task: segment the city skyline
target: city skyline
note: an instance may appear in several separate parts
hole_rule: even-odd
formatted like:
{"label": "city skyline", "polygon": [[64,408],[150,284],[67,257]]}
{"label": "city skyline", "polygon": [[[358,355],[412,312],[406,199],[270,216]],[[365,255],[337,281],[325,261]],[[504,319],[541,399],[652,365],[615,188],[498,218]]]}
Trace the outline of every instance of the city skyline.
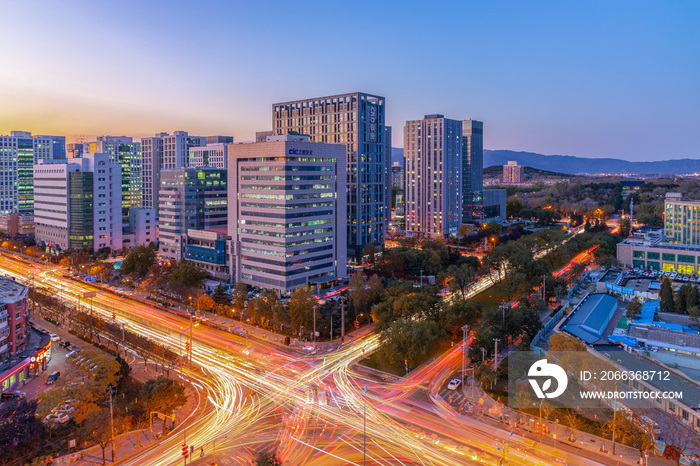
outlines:
{"label": "city skyline", "polygon": [[[700,123],[693,110],[700,101],[694,86],[700,71],[698,32],[693,25],[700,6],[689,3],[620,2],[614,5],[543,2],[533,6],[511,2],[506,6],[452,3],[439,10],[419,11],[417,4],[389,2],[377,6],[364,1],[349,5],[224,3],[211,2],[195,7],[183,2],[144,5],[133,2],[110,4],[25,2],[5,5],[6,39],[0,46],[4,62],[0,75],[0,134],[22,129],[37,134],[65,135],[70,143],[82,134],[87,140],[103,135],[147,137],[160,132],[181,130],[200,135],[231,134],[237,141],[254,140],[255,131],[271,130],[270,104],[312,96],[333,95],[351,90],[385,96],[388,104],[387,125],[401,129],[405,122],[436,112],[451,118],[472,117],[486,124],[485,147],[590,157],[611,157],[639,161],[697,157],[700,138],[691,129]],[[345,16],[363,18],[353,25],[355,41],[341,38]],[[33,26],[28,32],[23,18],[31,18]],[[395,147],[401,145],[401,134],[394,135]]]}

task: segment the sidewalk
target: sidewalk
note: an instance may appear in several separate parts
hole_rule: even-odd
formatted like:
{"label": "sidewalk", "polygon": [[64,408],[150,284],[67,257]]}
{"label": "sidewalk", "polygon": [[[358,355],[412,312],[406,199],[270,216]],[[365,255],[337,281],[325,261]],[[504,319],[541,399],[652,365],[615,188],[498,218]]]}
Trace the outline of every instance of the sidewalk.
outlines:
{"label": "sidewalk", "polygon": [[[158,442],[172,430],[172,425],[169,421],[157,420],[154,416],[152,432],[150,428],[124,433],[114,438],[116,463],[141,450],[153,444]],[[53,460],[53,465],[70,464],[78,466],[102,465],[102,449],[98,444],[89,448],[57,458]],[[189,418],[197,410],[197,396],[191,388],[187,388],[186,393],[188,397],[187,403],[178,411],[187,422],[193,422]],[[112,457],[112,447],[110,443],[105,449],[106,464],[113,464]],[[164,432],[166,421],[169,425],[169,432]],[[174,425],[179,426],[180,420]]]}
{"label": "sidewalk", "polygon": [[[504,424],[510,427],[514,433],[535,442],[539,442],[554,448],[563,445],[588,451],[599,455],[613,462],[617,461],[627,464],[636,464],[640,458],[638,450],[618,443],[615,447],[615,456],[612,455],[612,444],[610,440],[603,439],[583,431],[575,430],[573,434],[574,441],[569,441],[571,429],[566,426],[551,420],[541,419],[547,426],[547,435],[539,435],[534,433],[535,423],[540,421],[540,417],[530,415],[507,407],[492,398],[482,390],[478,383],[473,387],[474,378],[469,378],[468,383],[462,386],[462,393],[468,401],[455,410],[460,414],[467,411],[470,416],[500,428],[504,428]],[[663,465],[676,464],[657,456],[649,456],[648,465]],[[606,451],[600,451],[603,446]],[[472,398],[472,389],[475,390]]]}

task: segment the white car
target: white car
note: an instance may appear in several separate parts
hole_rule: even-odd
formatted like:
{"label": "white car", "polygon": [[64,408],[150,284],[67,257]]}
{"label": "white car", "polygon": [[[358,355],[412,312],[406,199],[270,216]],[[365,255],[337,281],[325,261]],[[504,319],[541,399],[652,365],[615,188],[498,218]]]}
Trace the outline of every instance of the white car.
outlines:
{"label": "white car", "polygon": [[60,337],[56,334],[50,333],[51,341],[58,342],[56,341],[60,341]]}
{"label": "white car", "polygon": [[452,390],[456,390],[461,386],[462,382],[460,379],[452,379],[449,383],[447,387],[448,389]]}
{"label": "white car", "polygon": [[43,422],[46,424],[64,424],[68,422],[70,418],[67,414],[59,412],[54,412],[45,417]]}

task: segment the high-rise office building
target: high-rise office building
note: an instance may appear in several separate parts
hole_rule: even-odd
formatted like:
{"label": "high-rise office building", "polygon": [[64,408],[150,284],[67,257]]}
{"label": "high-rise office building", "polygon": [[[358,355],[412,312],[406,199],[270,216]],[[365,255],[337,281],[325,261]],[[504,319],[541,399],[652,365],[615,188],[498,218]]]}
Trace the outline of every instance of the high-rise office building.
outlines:
{"label": "high-rise office building", "polygon": [[35,187],[35,235],[37,243],[46,246],[54,252],[70,249],[97,250],[103,248],[122,250],[122,212],[121,165],[109,160],[113,157],[107,154],[91,153],[69,163],[39,163],[33,167]]}
{"label": "high-rise office building", "polygon": [[405,167],[399,164],[399,162],[394,162],[391,168],[391,186],[396,188],[400,190],[405,190]]}
{"label": "high-rise office building", "polygon": [[228,144],[220,143],[213,143],[202,146],[193,147],[189,148],[188,166],[192,168],[205,166],[223,169],[227,169],[227,150]]}
{"label": "high-rise office building", "polygon": [[[158,215],[158,201],[160,185],[160,170],[165,169],[171,169],[188,168],[189,164],[189,150],[193,147],[204,146],[207,138],[196,136],[190,136],[186,131],[176,131],[171,135],[166,132],[159,133],[152,137],[141,139],[142,149],[143,179],[142,196],[143,200],[142,204],[143,208],[154,209]],[[211,143],[226,143],[230,137],[224,136],[210,136]]]}
{"label": "high-rise office building", "polygon": [[444,238],[450,235],[456,234],[461,224],[462,210],[462,159],[463,155],[462,134],[462,121],[447,119],[442,114],[427,115],[421,120],[407,121],[404,130],[404,148],[406,181],[405,194],[406,209],[405,227],[407,232],[431,238]]}
{"label": "high-rise office building", "polygon": [[694,200],[683,200],[681,194],[670,192],[666,194],[664,205],[664,234],[669,242],[693,245],[700,245],[700,201]]}
{"label": "high-rise office building", "polygon": [[517,161],[508,161],[508,164],[503,166],[503,184],[516,184],[525,181],[524,167],[517,164]]}
{"label": "high-rise office building", "polygon": [[191,136],[185,131],[176,131],[171,135],[163,136],[163,169],[175,169],[188,167],[189,163],[189,149],[192,147],[202,146],[206,144],[206,138],[198,136]]}
{"label": "high-rise office building", "polygon": [[229,146],[228,157],[229,220],[228,233],[231,238],[229,269],[235,280],[255,286],[289,292],[301,285],[318,285],[336,280],[346,275],[346,214],[345,207],[346,177],[345,146],[310,142],[308,136],[276,135],[267,137],[267,143],[235,144]]}
{"label": "high-rise office building", "polygon": [[181,260],[183,254],[187,231],[191,229],[199,230],[225,227],[227,223],[227,181],[226,170],[209,167],[194,168],[164,169],[160,171],[159,207],[159,252],[164,257],[175,260]]}
{"label": "high-rise office building", "polygon": [[384,243],[386,208],[387,140],[388,135],[385,129],[385,98],[378,96],[356,92],[346,94],[278,103],[273,104],[273,133],[278,134],[289,134],[294,132],[309,136],[312,141],[345,145],[347,169],[347,252],[349,257],[359,258],[368,242],[380,247]]}
{"label": "high-rise office building", "polygon": [[482,217],[483,167],[483,122],[472,120],[462,120],[462,224]]}
{"label": "high-rise office building", "polygon": [[100,136],[96,141],[84,144],[83,148],[84,153],[107,154],[110,162],[119,164],[121,168],[121,190],[122,212],[122,222],[125,229],[128,223],[128,213],[130,208],[142,208],[142,165],[141,142],[134,142],[131,137]]}
{"label": "high-rise office building", "polygon": [[54,141],[61,138],[52,136],[32,136],[31,132],[19,131],[12,131],[10,136],[0,136],[0,215],[23,213],[31,213],[34,207],[33,172],[33,166],[39,160],[52,160],[54,156],[53,152],[55,148]]}
{"label": "high-rise office building", "polygon": [[155,137],[141,138],[142,152],[142,206],[146,208],[158,210],[158,194],[160,183],[160,172],[163,162],[163,138],[167,133],[155,134]]}

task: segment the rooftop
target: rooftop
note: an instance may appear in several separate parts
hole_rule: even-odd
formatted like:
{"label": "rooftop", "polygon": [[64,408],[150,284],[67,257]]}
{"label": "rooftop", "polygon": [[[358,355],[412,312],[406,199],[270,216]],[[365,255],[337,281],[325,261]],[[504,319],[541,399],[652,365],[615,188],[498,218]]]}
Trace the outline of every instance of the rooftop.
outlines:
{"label": "rooftop", "polygon": [[687,332],[680,330],[667,328],[658,326],[642,327],[634,325],[629,328],[628,336],[647,341],[646,346],[663,346],[663,347],[680,349],[687,351],[700,348],[700,336],[696,333]]}
{"label": "rooftop", "polygon": [[607,294],[592,294],[580,306],[578,309],[571,314],[562,328],[573,335],[589,344],[594,343],[604,338],[603,333],[606,327],[617,309],[617,299]]}
{"label": "rooftop", "polygon": [[0,277],[0,303],[15,303],[26,297],[28,292],[28,287],[21,284],[10,278],[4,277]]}
{"label": "rooftop", "polygon": [[[700,386],[687,378],[673,371],[669,371],[669,376],[667,380],[660,380],[656,378],[648,383],[661,391],[682,391],[683,395],[682,404],[697,410],[700,405]],[[660,371],[667,370],[664,366],[651,358],[647,358],[637,354],[628,352],[621,349],[615,349],[608,347],[604,349],[598,349],[599,352],[629,371],[640,372],[653,370]]]}

